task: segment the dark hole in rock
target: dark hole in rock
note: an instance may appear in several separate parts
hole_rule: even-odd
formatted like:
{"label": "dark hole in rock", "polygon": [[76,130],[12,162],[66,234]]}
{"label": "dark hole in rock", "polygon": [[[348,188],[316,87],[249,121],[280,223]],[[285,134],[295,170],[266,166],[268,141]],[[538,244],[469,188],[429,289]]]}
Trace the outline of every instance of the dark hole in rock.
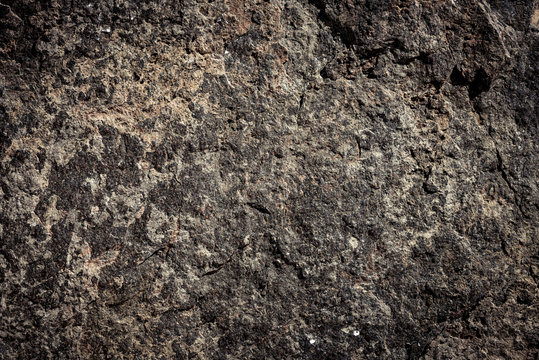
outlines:
{"label": "dark hole in rock", "polygon": [[474,78],[469,85],[469,96],[471,100],[472,100],[482,93],[487,91],[490,89],[491,81],[490,77],[483,68],[476,71]]}
{"label": "dark hole in rock", "polygon": [[465,77],[462,73],[458,68],[459,67],[455,66],[450,76],[450,80],[452,85],[455,86],[464,86],[468,84],[468,82]]}

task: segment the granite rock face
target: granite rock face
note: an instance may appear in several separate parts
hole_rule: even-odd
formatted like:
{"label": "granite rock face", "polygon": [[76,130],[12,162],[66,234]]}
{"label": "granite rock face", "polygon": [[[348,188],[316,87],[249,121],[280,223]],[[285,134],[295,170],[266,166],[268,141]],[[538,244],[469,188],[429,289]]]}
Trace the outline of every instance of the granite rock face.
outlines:
{"label": "granite rock face", "polygon": [[535,0],[272,0],[158,1],[1,0],[0,15],[0,359],[537,359],[539,343],[538,148],[539,3]]}

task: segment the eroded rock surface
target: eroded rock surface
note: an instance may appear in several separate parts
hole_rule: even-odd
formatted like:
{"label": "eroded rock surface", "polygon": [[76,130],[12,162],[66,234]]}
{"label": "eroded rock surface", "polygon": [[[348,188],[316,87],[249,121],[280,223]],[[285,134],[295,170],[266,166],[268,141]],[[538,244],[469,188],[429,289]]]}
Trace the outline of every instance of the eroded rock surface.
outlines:
{"label": "eroded rock surface", "polygon": [[7,359],[481,359],[537,359],[539,342],[538,315],[538,83],[539,7],[537,1],[481,0],[360,0],[72,1],[2,0],[0,7],[0,357]]}

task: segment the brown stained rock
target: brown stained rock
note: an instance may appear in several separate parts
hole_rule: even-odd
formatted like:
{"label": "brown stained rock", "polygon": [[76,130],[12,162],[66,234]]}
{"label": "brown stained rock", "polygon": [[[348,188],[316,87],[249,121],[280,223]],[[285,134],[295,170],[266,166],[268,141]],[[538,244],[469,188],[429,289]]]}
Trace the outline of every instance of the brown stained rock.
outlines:
{"label": "brown stained rock", "polygon": [[0,359],[21,359],[536,359],[538,355],[538,180],[537,1],[478,0],[416,1],[337,0],[203,1],[24,1],[2,1],[0,12]]}

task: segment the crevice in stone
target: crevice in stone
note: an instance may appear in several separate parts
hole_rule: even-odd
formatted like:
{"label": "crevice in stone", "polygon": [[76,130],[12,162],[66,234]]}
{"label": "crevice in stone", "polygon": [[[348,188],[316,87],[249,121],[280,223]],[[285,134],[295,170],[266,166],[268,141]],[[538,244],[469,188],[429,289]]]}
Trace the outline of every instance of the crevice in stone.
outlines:
{"label": "crevice in stone", "polygon": [[309,0],[309,3],[315,6],[319,11],[317,16],[320,21],[327,26],[328,26],[333,36],[340,38],[344,44],[349,48],[357,44],[357,40],[352,29],[348,27],[343,25],[334,19],[333,19],[327,14],[325,5],[322,0]]}
{"label": "crevice in stone", "polygon": [[482,93],[488,91],[491,85],[491,79],[490,77],[483,68],[480,68],[476,71],[473,79],[468,86],[468,90],[470,101],[474,99]]}
{"label": "crevice in stone", "polygon": [[455,66],[452,71],[451,75],[450,76],[451,85],[456,86],[467,86],[468,82],[466,78],[461,71],[457,66]]}
{"label": "crevice in stone", "polygon": [[489,91],[491,84],[492,80],[490,76],[482,67],[475,71],[473,79],[470,80],[459,68],[458,66],[455,66],[452,71],[450,77],[450,81],[453,86],[466,86],[468,89],[468,95],[471,101],[478,97],[481,93]]}
{"label": "crevice in stone", "polygon": [[262,205],[258,203],[252,202],[248,202],[247,205],[257,211],[263,214],[267,215],[271,215],[271,213],[267,208]]}

